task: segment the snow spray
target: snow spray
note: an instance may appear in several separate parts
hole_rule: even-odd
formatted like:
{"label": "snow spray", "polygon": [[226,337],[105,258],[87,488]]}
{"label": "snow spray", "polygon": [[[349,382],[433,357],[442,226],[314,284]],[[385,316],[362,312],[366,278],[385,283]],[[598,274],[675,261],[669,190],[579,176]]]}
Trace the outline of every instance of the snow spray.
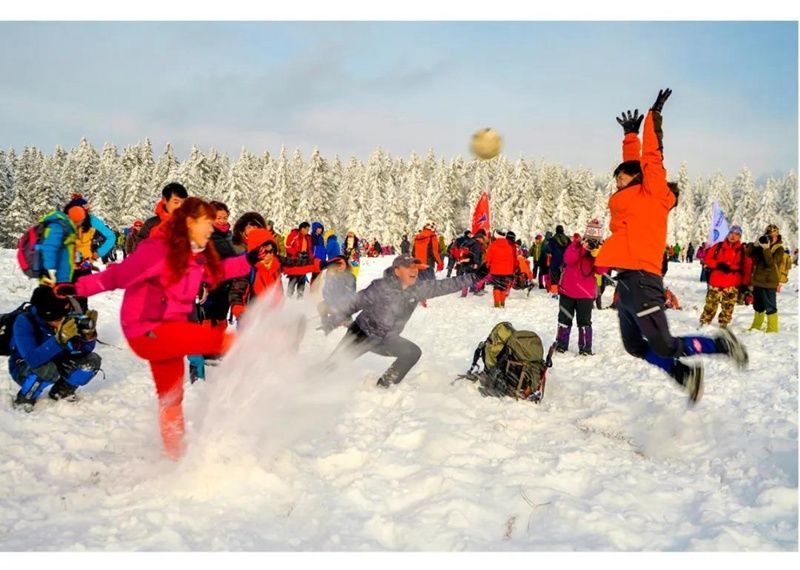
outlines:
{"label": "snow spray", "polygon": [[259,461],[270,463],[276,455],[298,442],[317,437],[333,427],[362,384],[356,366],[343,355],[330,356],[331,350],[323,347],[322,334],[314,329],[319,319],[313,300],[285,299],[281,305],[265,294],[247,309],[241,322],[236,341],[219,366],[209,368],[207,390],[199,409],[191,413],[195,424],[189,435],[189,464],[201,454],[213,462],[213,455],[223,455],[226,460],[243,455],[255,455]]}

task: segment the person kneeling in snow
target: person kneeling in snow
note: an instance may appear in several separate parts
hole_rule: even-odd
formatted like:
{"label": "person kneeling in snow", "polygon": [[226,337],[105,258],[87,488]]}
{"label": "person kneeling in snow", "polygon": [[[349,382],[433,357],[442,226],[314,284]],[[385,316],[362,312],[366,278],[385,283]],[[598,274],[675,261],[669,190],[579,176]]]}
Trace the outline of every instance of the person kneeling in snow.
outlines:
{"label": "person kneeling in snow", "polygon": [[335,317],[329,317],[328,321],[340,323],[352,314],[361,311],[357,318],[348,328],[346,334],[334,351],[332,356],[344,350],[356,358],[368,352],[397,358],[376,383],[382,387],[388,387],[401,381],[420,358],[421,350],[416,344],[400,336],[404,327],[421,299],[429,299],[455,292],[472,285],[477,277],[471,273],[448,279],[418,281],[419,268],[424,267],[418,259],[405,254],[395,258],[391,266],[384,271],[384,277],[372,282],[369,286],[330,308]]}
{"label": "person kneeling in snow", "polygon": [[74,400],[77,388],[86,384],[95,376],[101,365],[101,357],[94,353],[96,333],[95,325],[96,313],[92,312],[80,321],[69,315],[70,305],[69,300],[56,297],[51,287],[42,285],[34,290],[31,300],[31,307],[15,319],[10,347],[9,370],[12,379],[21,386],[13,405],[30,412],[38,398],[46,388],[52,386],[48,396],[55,400],[65,399]]}

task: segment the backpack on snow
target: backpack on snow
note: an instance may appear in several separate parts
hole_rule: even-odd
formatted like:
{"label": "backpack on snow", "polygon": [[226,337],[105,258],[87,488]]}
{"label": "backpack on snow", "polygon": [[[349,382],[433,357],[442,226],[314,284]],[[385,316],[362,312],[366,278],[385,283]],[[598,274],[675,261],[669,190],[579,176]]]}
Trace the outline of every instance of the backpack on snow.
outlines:
{"label": "backpack on snow", "polygon": [[65,221],[58,218],[46,221],[42,218],[38,223],[28,228],[19,239],[17,249],[17,259],[20,267],[26,276],[32,278],[40,278],[44,269],[42,259],[41,251],[38,247],[44,239],[49,224],[54,223],[60,224],[64,230],[65,236],[68,232],[68,228]]}
{"label": "backpack on snow", "polygon": [[0,356],[9,356],[11,352],[10,346],[13,334],[13,329],[14,323],[17,317],[28,309],[30,303],[26,302],[11,312],[6,314],[0,314]]}
{"label": "backpack on snow", "polygon": [[[524,399],[539,403],[544,397],[547,369],[552,367],[552,357],[555,347],[555,342],[545,356],[542,340],[535,332],[515,329],[509,322],[501,322],[494,327],[485,341],[481,342],[475,350],[472,365],[467,374],[467,378],[473,381],[481,381],[480,393],[485,396],[508,396],[518,399]],[[483,361],[483,369],[478,375],[473,372],[477,370],[479,360]]]}

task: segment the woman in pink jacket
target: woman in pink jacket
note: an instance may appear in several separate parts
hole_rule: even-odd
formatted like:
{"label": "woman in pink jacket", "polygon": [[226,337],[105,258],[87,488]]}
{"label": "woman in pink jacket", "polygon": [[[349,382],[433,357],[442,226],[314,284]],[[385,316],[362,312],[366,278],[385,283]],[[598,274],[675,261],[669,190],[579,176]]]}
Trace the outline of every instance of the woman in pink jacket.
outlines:
{"label": "woman in pink jacket", "polygon": [[185,356],[192,354],[221,354],[229,347],[233,337],[218,327],[209,327],[190,320],[201,285],[206,282],[212,289],[225,280],[247,274],[261,256],[260,247],[242,256],[231,257],[221,261],[210,240],[216,213],[212,205],[198,198],[188,198],[159,230],[138,245],[134,253],[118,264],[111,264],[105,271],[80,278],[74,285],[58,285],[55,292],[60,295],[91,296],[104,291],[125,289],[120,312],[122,330],[133,352],[149,362],[158,396],[160,430],[167,457],[178,460],[185,450],[182,402]]}
{"label": "woman in pink jacket", "polygon": [[596,295],[596,274],[607,273],[608,269],[595,266],[595,259],[599,252],[602,241],[602,228],[598,220],[594,219],[588,223],[583,239],[571,242],[564,253],[562,274],[559,284],[559,299],[558,328],[556,338],[556,351],[562,353],[567,352],[573,317],[577,311],[579,337],[579,355],[592,355],[592,336],[591,315]]}

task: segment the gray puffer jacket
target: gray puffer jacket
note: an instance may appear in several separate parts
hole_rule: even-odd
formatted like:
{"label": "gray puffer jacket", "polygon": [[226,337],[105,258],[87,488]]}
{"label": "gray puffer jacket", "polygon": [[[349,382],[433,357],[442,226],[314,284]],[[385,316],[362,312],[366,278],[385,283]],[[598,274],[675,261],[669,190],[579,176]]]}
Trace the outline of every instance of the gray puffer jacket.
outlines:
{"label": "gray puffer jacket", "polygon": [[383,338],[390,334],[400,334],[417,306],[422,299],[429,299],[455,292],[472,285],[476,278],[471,274],[465,274],[451,279],[420,281],[403,290],[392,268],[388,267],[384,272],[384,277],[374,281],[367,287],[359,292],[347,303],[334,309],[339,313],[347,317],[361,310],[356,320],[358,327],[369,336],[375,338]]}

